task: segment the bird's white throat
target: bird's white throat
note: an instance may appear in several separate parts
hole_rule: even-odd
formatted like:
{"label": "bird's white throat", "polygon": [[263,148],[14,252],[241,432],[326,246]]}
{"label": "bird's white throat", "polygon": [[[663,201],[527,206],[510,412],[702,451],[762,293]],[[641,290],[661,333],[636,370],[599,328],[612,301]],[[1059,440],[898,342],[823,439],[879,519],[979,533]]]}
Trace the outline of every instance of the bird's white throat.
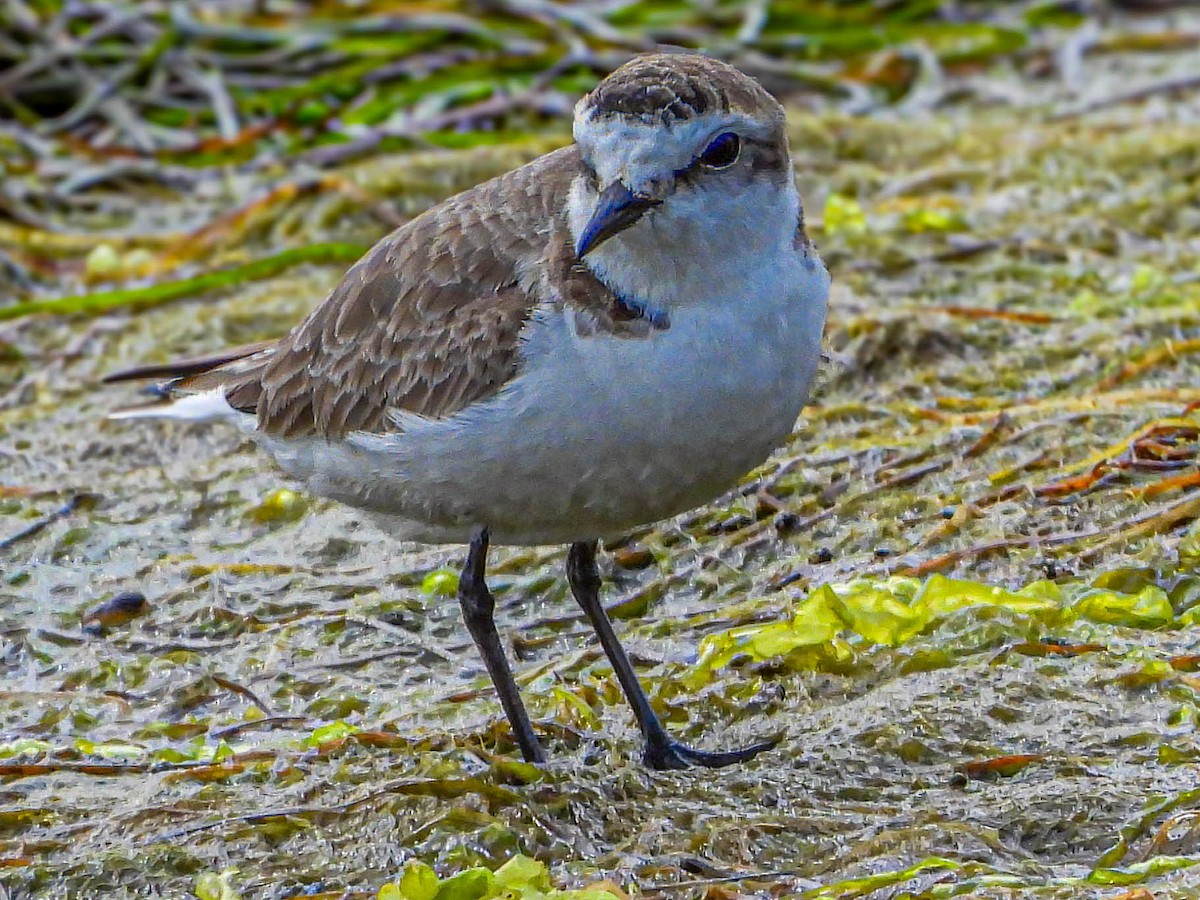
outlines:
{"label": "bird's white throat", "polygon": [[[794,256],[801,201],[790,177],[785,183],[765,178],[727,185],[699,185],[676,191],[663,203],[647,212],[640,220],[588,253],[583,262],[619,296],[668,310],[694,304],[735,302],[747,284],[760,283],[760,268]],[[595,208],[598,196],[585,176],[574,180],[568,198],[568,219],[573,239],[577,242]]]}

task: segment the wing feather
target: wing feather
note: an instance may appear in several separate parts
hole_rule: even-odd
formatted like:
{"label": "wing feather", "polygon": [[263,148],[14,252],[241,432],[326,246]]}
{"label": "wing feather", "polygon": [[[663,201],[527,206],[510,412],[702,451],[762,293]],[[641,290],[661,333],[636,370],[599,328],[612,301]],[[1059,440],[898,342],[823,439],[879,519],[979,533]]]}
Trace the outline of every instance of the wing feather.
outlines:
{"label": "wing feather", "polygon": [[259,430],[282,438],[310,434],[333,440],[353,431],[384,432],[402,429],[404,422],[443,418],[498,392],[518,372],[522,331],[536,308],[545,304],[572,310],[584,333],[640,338],[654,330],[575,259],[564,207],[573,179],[585,171],[576,147],[570,146],[445,201],[393,232],[364,256],[315,310],[275,345],[232,357],[226,353],[208,367],[192,363],[164,388],[174,395],[220,390],[233,408],[256,414]]}

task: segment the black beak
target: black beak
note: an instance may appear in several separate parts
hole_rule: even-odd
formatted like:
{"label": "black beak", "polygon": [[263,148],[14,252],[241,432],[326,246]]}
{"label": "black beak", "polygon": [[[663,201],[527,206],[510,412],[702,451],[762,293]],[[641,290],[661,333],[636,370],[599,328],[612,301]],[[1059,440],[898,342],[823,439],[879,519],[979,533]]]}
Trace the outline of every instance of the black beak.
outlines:
{"label": "black beak", "polygon": [[581,234],[575,249],[577,257],[581,259],[605,241],[637,222],[646,211],[662,201],[636,196],[622,181],[617,180],[604,189],[599,196],[595,211]]}

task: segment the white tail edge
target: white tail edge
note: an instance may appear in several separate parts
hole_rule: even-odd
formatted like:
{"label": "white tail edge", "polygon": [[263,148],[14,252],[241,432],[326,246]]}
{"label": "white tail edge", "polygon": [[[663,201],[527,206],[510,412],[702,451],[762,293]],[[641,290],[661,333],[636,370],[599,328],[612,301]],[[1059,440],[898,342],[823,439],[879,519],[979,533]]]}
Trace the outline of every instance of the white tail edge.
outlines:
{"label": "white tail edge", "polygon": [[246,414],[232,408],[226,400],[222,389],[218,389],[190,395],[185,395],[170,401],[121,408],[111,412],[107,417],[112,420],[144,419],[149,418],[197,422],[216,421],[237,421],[246,418]]}

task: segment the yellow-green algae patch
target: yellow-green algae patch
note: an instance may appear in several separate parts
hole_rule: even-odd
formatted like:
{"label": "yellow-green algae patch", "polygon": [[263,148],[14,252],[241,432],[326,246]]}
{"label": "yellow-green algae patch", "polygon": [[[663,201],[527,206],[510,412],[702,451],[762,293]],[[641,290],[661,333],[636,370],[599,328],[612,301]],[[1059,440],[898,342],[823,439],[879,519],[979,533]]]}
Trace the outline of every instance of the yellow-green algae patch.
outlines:
{"label": "yellow-green algae patch", "polygon": [[[857,648],[875,644],[898,647],[955,613],[968,611],[987,617],[997,610],[1015,614],[1009,621],[1013,629],[1056,631],[1076,620],[1137,628],[1159,628],[1176,624],[1175,612],[1165,590],[1151,583],[1131,594],[1082,583],[1063,585],[1043,579],[1014,591],[970,581],[935,575],[925,580],[896,576],[884,579],[859,579],[843,584],[822,586],[796,605],[795,612],[781,621],[742,626],[706,636],[700,643],[699,658],[683,679],[689,688],[701,688],[732,660],[743,658],[759,662],[782,657],[802,666],[805,659],[819,666],[822,660],[848,662]],[[1179,626],[1196,625],[1196,607],[1190,607],[1179,617]]]}

